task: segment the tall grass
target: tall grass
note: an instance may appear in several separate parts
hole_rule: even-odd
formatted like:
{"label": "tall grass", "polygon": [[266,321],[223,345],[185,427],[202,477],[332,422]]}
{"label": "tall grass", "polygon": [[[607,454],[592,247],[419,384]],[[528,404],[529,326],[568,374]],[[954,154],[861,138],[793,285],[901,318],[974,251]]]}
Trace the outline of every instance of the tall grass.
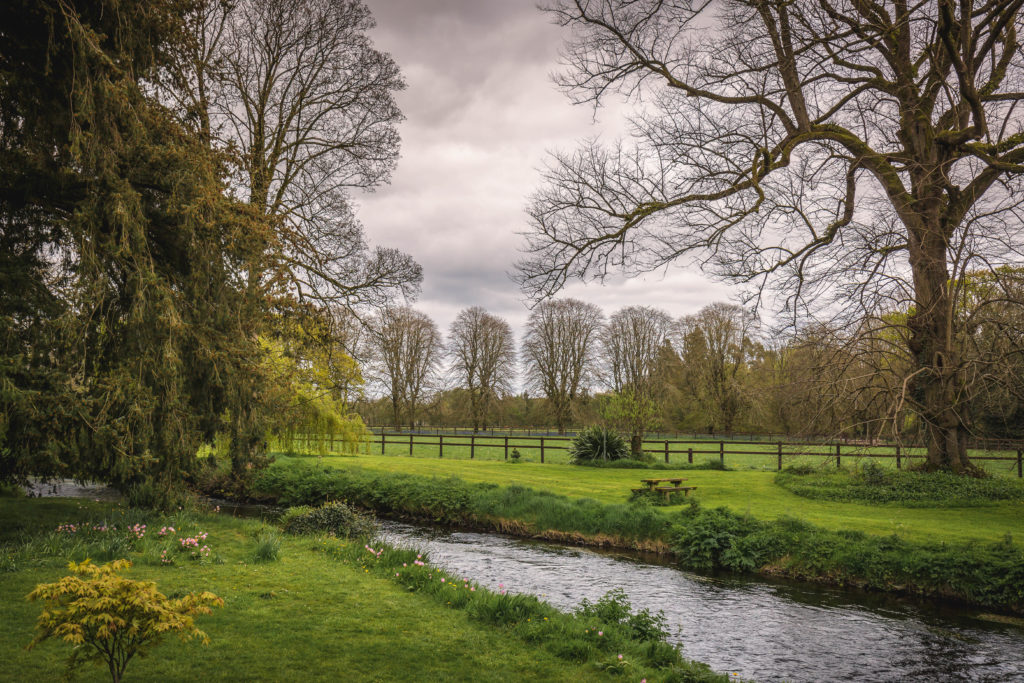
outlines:
{"label": "tall grass", "polygon": [[308,467],[278,467],[265,471],[256,482],[256,491],[285,505],[318,505],[329,500],[342,500],[380,512],[402,514],[425,520],[453,524],[472,524],[494,529],[507,529],[510,522],[516,522],[526,530],[537,532],[549,530],[641,540],[664,538],[669,526],[669,519],[647,504],[606,504],[590,499],[572,499],[561,495],[520,486],[501,487],[492,483],[469,484],[457,478],[427,478],[411,475],[375,472],[352,468],[341,470],[325,470]]}

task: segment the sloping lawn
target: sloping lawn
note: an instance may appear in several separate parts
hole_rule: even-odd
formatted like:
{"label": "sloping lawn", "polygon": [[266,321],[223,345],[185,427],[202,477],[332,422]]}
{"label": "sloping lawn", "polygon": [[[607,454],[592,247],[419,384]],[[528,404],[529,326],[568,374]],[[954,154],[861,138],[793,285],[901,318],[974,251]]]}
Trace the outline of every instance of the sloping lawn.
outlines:
{"label": "sloping lawn", "polygon": [[[512,464],[498,461],[445,459],[395,456],[360,455],[353,457],[329,456],[321,459],[325,467],[345,467],[356,466],[385,471],[434,476],[455,476],[470,482],[489,482],[505,485],[518,484],[574,497],[592,498],[606,502],[623,503],[642,478],[687,477],[687,484],[699,487],[691,495],[707,507],[722,506],[763,519],[773,519],[783,516],[795,517],[830,530],[858,530],[868,533],[886,535],[896,533],[911,540],[999,540],[1009,533],[1018,539],[1024,537],[1024,502],[1003,502],[968,508],[911,508],[892,505],[871,505],[811,500],[792,494],[774,483],[775,472],[694,470],[651,470],[592,468],[561,464],[526,462]],[[315,464],[316,458],[278,456],[278,467],[294,463]]]}

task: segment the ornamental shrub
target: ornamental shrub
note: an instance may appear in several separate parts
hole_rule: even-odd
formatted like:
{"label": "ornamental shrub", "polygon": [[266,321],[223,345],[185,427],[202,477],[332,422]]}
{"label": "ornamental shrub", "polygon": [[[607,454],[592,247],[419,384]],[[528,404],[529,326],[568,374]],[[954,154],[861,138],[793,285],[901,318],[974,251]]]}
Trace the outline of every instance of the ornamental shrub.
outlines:
{"label": "ornamental shrub", "polygon": [[378,529],[375,520],[344,503],[335,501],[326,503],[317,508],[302,506],[289,508],[282,517],[281,524],[285,531],[292,534],[313,534],[326,533],[341,537],[375,536]]}
{"label": "ornamental shrub", "polygon": [[624,459],[629,456],[629,446],[620,434],[613,430],[602,426],[592,426],[583,430],[573,439],[569,452],[571,462],[575,464],[597,461],[610,461]]}
{"label": "ornamental shrub", "polygon": [[29,648],[52,637],[58,637],[74,647],[67,661],[68,675],[84,661],[91,660],[106,664],[114,683],[120,681],[130,660],[137,654],[141,655],[154,646],[168,633],[178,632],[183,641],[198,637],[205,645],[209,638],[194,625],[193,615],[211,614],[211,606],[223,606],[223,600],[210,592],[190,593],[178,599],[169,599],[157,590],[154,582],[132,580],[119,576],[118,572],[131,566],[131,562],[123,559],[99,566],[94,565],[87,559],[81,563],[69,563],[68,568],[73,574],[51,584],[39,584],[27,597],[31,600],[44,600],[45,607],[37,622],[37,633]]}

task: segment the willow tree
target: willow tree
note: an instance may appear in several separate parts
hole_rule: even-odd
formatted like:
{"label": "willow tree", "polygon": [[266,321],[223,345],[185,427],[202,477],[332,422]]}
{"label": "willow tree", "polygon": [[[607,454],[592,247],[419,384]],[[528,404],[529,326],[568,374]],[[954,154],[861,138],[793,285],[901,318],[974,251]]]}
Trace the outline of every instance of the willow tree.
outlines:
{"label": "willow tree", "polygon": [[645,107],[632,118],[632,139],[607,148],[593,142],[572,153],[554,156],[532,205],[532,228],[520,276],[533,295],[550,295],[572,278],[600,278],[612,267],[638,273],[691,257],[719,275],[753,284],[759,294],[771,293],[792,316],[913,310],[905,343],[914,363],[902,398],[925,426],[929,467],[959,471],[972,469],[967,454],[971,368],[962,351],[963,328],[956,310],[964,272],[1019,260],[1024,135],[1019,104],[1024,97],[1024,61],[1019,36],[1024,21],[1021,2],[801,0],[727,0],[721,3],[653,0],[559,0],[547,9],[572,35],[565,52],[568,69],[558,80],[574,101],[596,105],[621,92],[644,99]]}

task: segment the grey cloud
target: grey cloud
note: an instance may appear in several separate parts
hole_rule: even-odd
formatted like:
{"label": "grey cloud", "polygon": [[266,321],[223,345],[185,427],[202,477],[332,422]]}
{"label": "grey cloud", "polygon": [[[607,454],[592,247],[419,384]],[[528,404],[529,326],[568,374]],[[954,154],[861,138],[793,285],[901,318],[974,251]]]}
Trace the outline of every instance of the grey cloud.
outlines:
{"label": "grey cloud", "polygon": [[[602,110],[599,125],[593,125],[590,109],[572,106],[550,81],[550,74],[557,70],[562,34],[530,0],[366,0],[379,23],[372,36],[378,48],[392,53],[410,85],[398,98],[407,120],[401,125],[402,156],[391,185],[357,198],[359,215],[374,243],[407,250],[424,266],[424,290],[417,307],[431,315],[444,331],[461,309],[477,304],[509,320],[519,335],[529,313],[517,288],[506,276],[519,256],[520,233],[527,227],[524,207],[538,183],[547,150],[572,148],[581,137],[621,135],[625,105]],[[675,267],[666,273],[631,280],[617,279],[604,286],[572,284],[564,294],[596,303],[609,313],[627,304],[659,305],[675,316],[692,313],[711,301],[727,299],[730,289]]]}

